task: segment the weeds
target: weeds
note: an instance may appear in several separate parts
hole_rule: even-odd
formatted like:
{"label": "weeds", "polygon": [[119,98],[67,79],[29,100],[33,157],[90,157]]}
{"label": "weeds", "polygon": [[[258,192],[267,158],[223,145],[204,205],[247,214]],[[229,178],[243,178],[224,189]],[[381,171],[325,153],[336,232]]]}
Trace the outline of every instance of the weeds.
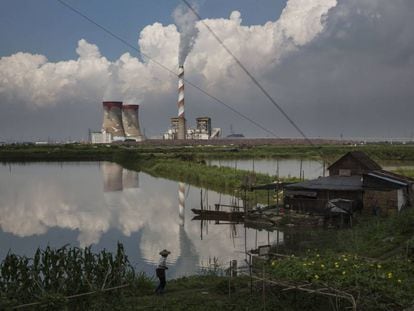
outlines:
{"label": "weeds", "polygon": [[[29,258],[9,253],[0,265],[0,309],[6,308],[12,305],[29,303],[36,301],[50,308],[66,304],[68,296],[93,292],[100,292],[108,288],[131,284],[137,290],[149,288],[150,280],[142,274],[136,275],[134,270],[129,263],[122,244],[118,243],[117,252],[113,254],[104,250],[99,253],[92,253],[90,246],[82,249],[76,247],[72,248],[65,246],[59,249],[53,249],[48,247],[44,250],[38,249],[33,258]],[[87,297],[78,300],[85,306],[90,302]]]}

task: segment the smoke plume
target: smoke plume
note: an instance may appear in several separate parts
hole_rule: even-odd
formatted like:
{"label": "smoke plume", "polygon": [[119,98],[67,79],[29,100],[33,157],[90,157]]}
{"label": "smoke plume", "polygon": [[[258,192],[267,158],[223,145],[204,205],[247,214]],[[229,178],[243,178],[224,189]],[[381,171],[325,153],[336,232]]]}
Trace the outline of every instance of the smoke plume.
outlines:
{"label": "smoke plume", "polygon": [[[288,0],[281,14],[264,24],[252,25],[243,20],[243,14],[235,10],[225,18],[211,18],[203,20],[294,119],[308,136],[337,136],[343,132],[345,138],[365,135],[373,137],[402,135],[414,138],[414,129],[412,124],[414,89],[410,82],[414,80],[414,0],[350,0],[346,1],[328,0]],[[47,56],[20,52],[0,59],[0,142],[9,138],[33,140],[37,137],[86,137],[88,128],[101,129],[101,100],[121,100],[142,105],[141,123],[148,136],[158,137],[169,127],[169,117],[176,114],[176,107],[170,103],[176,100],[176,78],[155,64],[127,53],[114,60],[106,59],[97,45],[82,39],[76,48],[78,55],[75,59],[55,62],[48,60]],[[189,41],[195,43],[185,61],[188,79],[223,101],[282,136],[297,136],[298,134],[251,83],[241,71],[233,59],[220,45],[203,24],[195,23],[199,33],[191,39],[183,40],[184,32],[178,32],[175,24],[164,25],[158,22],[147,26],[139,33],[139,50],[169,68],[177,68],[177,55],[187,55],[178,51],[180,42]],[[237,130],[248,136],[263,136],[264,133],[189,86],[186,95],[194,106],[195,115],[187,114],[190,123],[199,115],[212,116],[214,126],[221,127],[226,135],[230,124],[237,124]],[[186,13],[185,8],[178,8],[175,15]]]}
{"label": "smoke plume", "polygon": [[[180,66],[184,65],[185,60],[187,56],[191,50],[195,42],[198,32],[196,25],[197,20],[197,16],[187,7],[183,5],[179,5],[174,11],[172,15],[176,25],[180,34],[179,53],[178,57],[178,61]],[[194,4],[191,4],[193,8],[198,11],[198,7]]]}

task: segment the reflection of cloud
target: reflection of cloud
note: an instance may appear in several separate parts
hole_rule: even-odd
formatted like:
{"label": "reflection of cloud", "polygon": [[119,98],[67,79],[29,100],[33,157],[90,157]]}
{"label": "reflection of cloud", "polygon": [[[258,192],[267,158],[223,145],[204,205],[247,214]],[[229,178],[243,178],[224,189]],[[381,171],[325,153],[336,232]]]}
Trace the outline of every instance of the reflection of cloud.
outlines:
{"label": "reflection of cloud", "polygon": [[[22,237],[44,234],[51,228],[67,229],[79,232],[77,239],[82,247],[100,241],[102,235],[112,229],[120,230],[127,237],[139,231],[138,247],[140,255],[145,261],[154,263],[158,261],[160,250],[166,248],[172,252],[168,259],[172,267],[171,272],[177,276],[193,273],[202,265],[206,264],[210,258],[217,257],[224,265],[231,259],[244,260],[244,228],[238,226],[238,232],[233,240],[229,226],[209,224],[209,233],[204,235],[204,239],[200,241],[200,223],[196,221],[188,221],[181,226],[177,194],[177,182],[160,179],[156,179],[144,174],[141,188],[131,188],[113,192],[102,192],[102,177],[98,164],[78,164],[59,164],[32,164],[24,166],[13,165],[13,171],[11,175],[4,173],[6,167],[0,167],[0,227],[3,231]],[[190,187],[186,202],[186,206],[196,206],[200,203],[199,189]],[[247,229],[248,249],[255,247],[256,231]],[[258,245],[267,244],[267,232],[258,232]],[[209,198],[212,203],[218,202],[219,194],[209,192]],[[185,219],[192,219],[192,209],[187,208],[183,210]],[[230,201],[229,196],[222,196],[222,204]],[[275,240],[275,233],[270,233],[270,240]]]}
{"label": "reflection of cloud", "polygon": [[[140,197],[139,189],[129,189],[124,192],[106,192],[103,197],[100,179],[95,166],[65,164],[64,174],[62,174],[60,167],[54,164],[45,166],[35,164],[30,166],[16,167],[12,176],[14,185],[12,187],[8,185],[1,188],[0,205],[1,214],[0,225],[3,231],[11,233],[21,237],[43,234],[50,228],[57,227],[63,229],[79,230],[78,240],[81,246],[84,246],[99,242],[101,235],[114,227],[121,230],[126,236],[139,229],[145,221],[140,215],[140,211],[136,202],[145,203]],[[116,164],[102,163],[105,191],[109,189],[113,190],[122,188],[122,167]],[[126,175],[138,177],[136,172]]]}
{"label": "reflection of cloud", "polygon": [[171,251],[171,253],[168,257],[168,261],[174,262],[180,256],[179,237],[178,239],[179,225],[178,208],[176,202],[167,197],[162,198],[158,197],[154,197],[152,206],[144,211],[147,222],[143,228],[139,246],[143,257],[147,260],[155,263],[159,257],[159,251],[165,248]]}

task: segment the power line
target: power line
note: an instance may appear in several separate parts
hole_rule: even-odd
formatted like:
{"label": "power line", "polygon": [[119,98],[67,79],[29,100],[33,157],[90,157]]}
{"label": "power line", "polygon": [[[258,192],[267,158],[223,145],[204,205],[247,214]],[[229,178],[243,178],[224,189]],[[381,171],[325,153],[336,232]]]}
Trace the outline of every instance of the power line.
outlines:
{"label": "power line", "polygon": [[226,51],[236,62],[239,66],[246,74],[252,81],[263,93],[270,101],[282,114],[289,122],[304,138],[310,145],[315,146],[312,142],[287,113],[283,109],[258,81],[241,62],[231,51],[217,35],[211,28],[202,18],[196,10],[191,6],[187,0],[182,0],[187,7],[193,12],[198,19],[208,30],[219,43]]}
{"label": "power line", "polygon": [[[57,1],[68,9],[82,17],[99,28],[131,49],[137,52],[151,61],[157,65],[177,77],[179,76],[172,70],[166,66],[152,58],[148,55],[144,53],[137,48],[121,37],[100,24],[77,9],[62,0],[55,0]],[[183,80],[188,84],[210,98],[219,103],[238,115],[274,137],[280,138],[277,134],[270,130],[264,127],[260,124],[242,113],[224,102],[215,96],[209,93],[200,87],[195,84],[184,78]]]}

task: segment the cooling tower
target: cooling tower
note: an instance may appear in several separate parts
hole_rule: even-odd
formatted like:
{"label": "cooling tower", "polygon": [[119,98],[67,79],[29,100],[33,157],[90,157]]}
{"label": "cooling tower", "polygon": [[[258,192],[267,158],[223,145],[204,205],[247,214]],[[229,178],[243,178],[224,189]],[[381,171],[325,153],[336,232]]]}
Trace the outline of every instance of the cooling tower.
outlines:
{"label": "cooling tower", "polygon": [[122,191],[123,189],[123,168],[119,165],[114,163],[108,162],[103,162],[101,165],[101,169],[103,174],[104,188],[104,192]]}
{"label": "cooling tower", "polygon": [[111,102],[105,101],[107,102],[103,102],[104,115],[102,129],[103,133],[107,133],[111,134],[113,140],[124,140],[125,136],[122,120],[122,102],[115,102],[111,101]]}
{"label": "cooling tower", "polygon": [[125,136],[126,139],[131,139],[137,141],[141,141],[143,140],[143,136],[141,134],[139,123],[139,119],[138,115],[139,105],[123,105],[122,110],[122,119]]}
{"label": "cooling tower", "polygon": [[139,173],[135,171],[124,169],[123,170],[122,180],[123,188],[126,189],[135,188],[139,188]]}
{"label": "cooling tower", "polygon": [[180,65],[178,75],[179,79],[178,84],[178,123],[177,138],[180,139],[186,139],[186,123],[184,111],[184,67]]}

